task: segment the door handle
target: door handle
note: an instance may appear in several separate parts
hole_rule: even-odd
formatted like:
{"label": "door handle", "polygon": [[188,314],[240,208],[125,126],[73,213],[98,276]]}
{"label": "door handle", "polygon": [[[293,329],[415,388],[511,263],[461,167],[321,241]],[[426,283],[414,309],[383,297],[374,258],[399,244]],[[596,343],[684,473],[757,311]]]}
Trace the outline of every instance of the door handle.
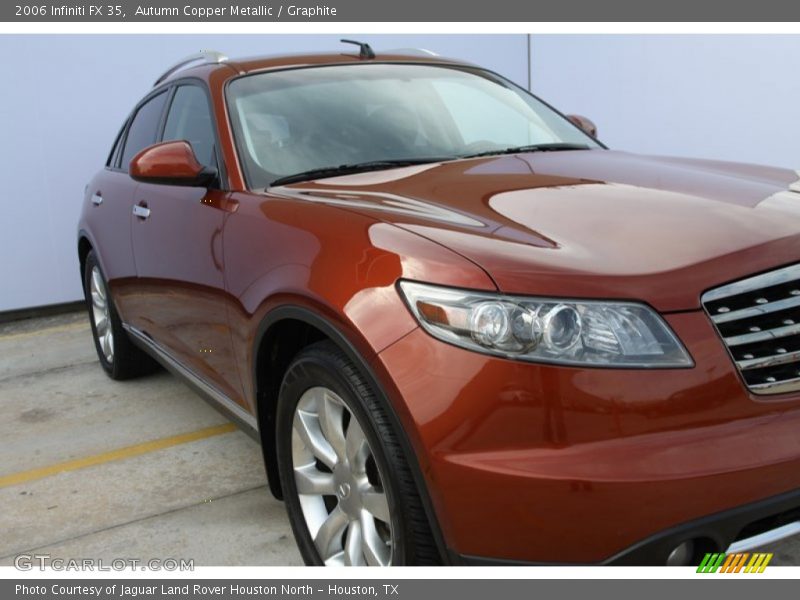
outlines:
{"label": "door handle", "polygon": [[94,205],[97,206],[101,205],[103,203],[103,199],[100,193],[98,192],[92,196],[91,200]]}
{"label": "door handle", "polygon": [[133,207],[133,214],[137,217],[143,220],[149,218],[151,212],[146,203],[143,201]]}
{"label": "door handle", "polygon": [[221,272],[223,268],[221,261],[217,257],[217,249],[216,251],[217,244],[217,240],[220,239],[221,241],[222,229],[220,228],[216,228],[211,237],[211,255],[212,261],[216,269]]}

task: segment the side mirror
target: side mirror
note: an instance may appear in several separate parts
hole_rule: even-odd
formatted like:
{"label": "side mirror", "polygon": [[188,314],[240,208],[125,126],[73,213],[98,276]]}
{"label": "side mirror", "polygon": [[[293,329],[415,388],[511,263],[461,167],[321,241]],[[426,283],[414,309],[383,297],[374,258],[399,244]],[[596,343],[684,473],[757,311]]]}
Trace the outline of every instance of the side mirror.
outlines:
{"label": "side mirror", "polygon": [[591,136],[597,138],[597,128],[593,121],[586,117],[579,115],[567,115],[568,119],[586,133]]}
{"label": "side mirror", "polygon": [[212,183],[217,177],[217,171],[204,166],[198,161],[190,144],[184,140],[163,142],[147,147],[134,156],[129,165],[129,174],[134,180],[147,183],[183,186],[206,187]]}

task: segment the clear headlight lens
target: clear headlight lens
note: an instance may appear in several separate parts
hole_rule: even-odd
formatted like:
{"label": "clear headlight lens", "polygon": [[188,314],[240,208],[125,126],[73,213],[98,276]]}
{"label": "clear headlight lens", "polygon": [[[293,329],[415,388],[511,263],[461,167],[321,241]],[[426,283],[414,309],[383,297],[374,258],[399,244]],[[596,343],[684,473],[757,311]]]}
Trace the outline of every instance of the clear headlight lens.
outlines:
{"label": "clear headlight lens", "polygon": [[424,329],[437,338],[471,350],[527,361],[603,367],[677,368],[693,366],[693,361],[678,339],[659,315],[647,306],[639,303],[573,300],[508,296],[490,293],[466,291],[401,280],[399,285],[411,310]]}

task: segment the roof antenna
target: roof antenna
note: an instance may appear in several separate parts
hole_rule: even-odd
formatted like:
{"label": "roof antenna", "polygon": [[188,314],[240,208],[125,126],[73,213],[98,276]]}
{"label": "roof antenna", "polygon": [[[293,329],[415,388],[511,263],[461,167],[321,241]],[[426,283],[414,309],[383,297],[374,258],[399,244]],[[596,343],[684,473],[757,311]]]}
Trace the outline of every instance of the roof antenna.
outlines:
{"label": "roof antenna", "polygon": [[368,43],[353,40],[345,39],[339,40],[343,43],[358,45],[360,47],[359,58],[362,59],[373,59],[377,57],[374,52]]}

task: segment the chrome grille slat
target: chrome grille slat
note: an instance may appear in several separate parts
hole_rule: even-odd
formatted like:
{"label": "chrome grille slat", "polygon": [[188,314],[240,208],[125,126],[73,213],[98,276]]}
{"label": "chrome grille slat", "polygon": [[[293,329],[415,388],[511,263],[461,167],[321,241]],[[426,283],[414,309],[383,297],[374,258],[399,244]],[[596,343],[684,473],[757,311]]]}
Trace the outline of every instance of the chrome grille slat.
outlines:
{"label": "chrome grille slat", "polygon": [[800,324],[796,324],[762,331],[727,337],[723,337],[728,346],[737,346],[751,343],[760,342],[796,335],[800,333]]}
{"label": "chrome grille slat", "polygon": [[742,360],[736,361],[739,368],[744,371],[747,370],[787,364],[800,361],[800,350],[794,352],[780,353],[768,356],[746,360]]}
{"label": "chrome grille slat", "polygon": [[800,391],[800,263],[729,284],[706,292],[701,299],[703,306],[727,348],[747,387],[755,394],[782,394]]}
{"label": "chrome grille slat", "polygon": [[723,286],[707,292],[703,295],[703,302],[704,304],[730,297],[797,280],[800,280],[800,263],[786,268],[759,275]]}
{"label": "chrome grille slat", "polygon": [[800,307],[800,296],[792,296],[785,299],[734,311],[713,315],[712,320],[719,324],[738,320],[751,317],[759,316],[797,307]]}
{"label": "chrome grille slat", "polygon": [[792,392],[800,390],[800,377],[792,379],[777,382],[751,385],[750,389],[756,393],[769,394],[775,394]]}

